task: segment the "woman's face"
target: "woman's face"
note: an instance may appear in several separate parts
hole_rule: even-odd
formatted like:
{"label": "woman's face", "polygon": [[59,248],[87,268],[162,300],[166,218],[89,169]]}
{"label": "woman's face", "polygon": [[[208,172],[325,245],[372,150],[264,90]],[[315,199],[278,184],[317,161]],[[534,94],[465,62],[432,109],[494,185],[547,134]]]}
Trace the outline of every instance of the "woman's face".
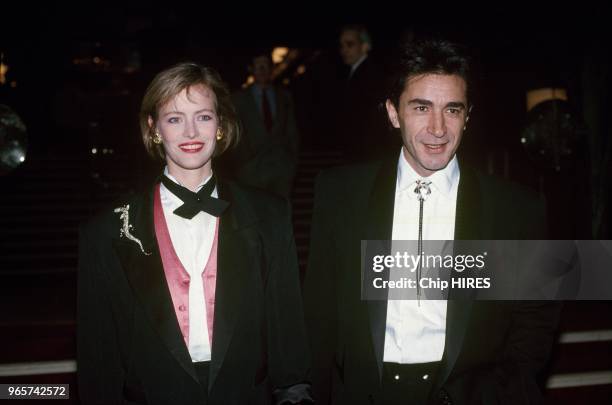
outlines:
{"label": "woman's face", "polygon": [[211,160],[216,144],[216,136],[219,120],[216,110],[216,96],[211,89],[203,85],[196,85],[182,91],[159,109],[158,114],[157,128],[162,138],[166,162],[169,172],[174,176],[180,176],[190,171],[202,171],[203,176],[211,173]]}

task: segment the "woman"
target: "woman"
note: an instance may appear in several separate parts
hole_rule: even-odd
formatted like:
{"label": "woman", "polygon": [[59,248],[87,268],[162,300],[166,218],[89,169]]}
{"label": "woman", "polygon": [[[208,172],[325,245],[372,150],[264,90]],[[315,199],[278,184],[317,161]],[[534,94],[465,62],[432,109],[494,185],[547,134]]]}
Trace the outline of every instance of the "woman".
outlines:
{"label": "woman", "polygon": [[289,207],[285,200],[215,178],[211,160],[228,148],[238,135],[238,126],[227,88],[214,70],[192,63],[183,63],[159,73],[150,84],[142,101],[140,121],[144,145],[150,155],[165,162],[164,174],[146,192],[136,195],[83,225],[80,233],[78,311],[78,379],[81,399],[87,403],[205,403],[212,404],[307,403],[311,401],[306,376],[308,362],[295,249],[291,227]]}

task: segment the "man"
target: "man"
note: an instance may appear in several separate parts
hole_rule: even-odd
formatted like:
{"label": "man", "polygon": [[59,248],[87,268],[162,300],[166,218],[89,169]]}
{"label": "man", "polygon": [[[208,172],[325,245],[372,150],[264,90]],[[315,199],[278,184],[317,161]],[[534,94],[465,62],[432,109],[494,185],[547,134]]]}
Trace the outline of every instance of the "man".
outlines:
{"label": "man", "polygon": [[384,115],[382,108],[383,95],[381,91],[385,75],[381,64],[369,56],[372,49],[372,40],[366,28],[361,25],[347,25],[342,28],[339,38],[339,49],[341,58],[347,69],[343,74],[340,87],[340,101],[334,135],[340,139],[341,147],[349,161],[359,161],[368,160],[376,157],[388,150],[388,146],[394,139],[387,134]]}
{"label": "man", "polygon": [[400,152],[386,161],[335,169],[321,175],[317,182],[309,261],[304,288],[305,310],[314,358],[312,376],[317,403],[384,404],[463,403],[529,403],[537,401],[539,395],[536,376],[546,362],[558,316],[558,305],[549,303],[475,301],[471,298],[442,300],[361,300],[360,249],[362,240],[440,240],[541,239],[544,233],[544,211],[534,197],[516,186],[481,175],[458,163],[456,153],[469,118],[471,85],[469,63],[459,47],[444,41],[425,41],[404,46],[395,84],[385,104],[389,121],[401,134],[403,145]]}
{"label": "man", "polygon": [[259,54],[253,58],[249,70],[254,78],[254,84],[232,96],[242,125],[243,136],[233,155],[234,174],[240,182],[270,191],[285,197],[289,196],[295,174],[298,156],[298,134],[292,98],[286,90],[272,84],[272,61],[268,54]]}
{"label": "man", "polygon": [[348,78],[352,78],[358,69],[367,58],[372,46],[370,35],[364,26],[358,25],[346,25],[341,31],[339,40],[340,50],[340,54],[344,64],[350,67]]}

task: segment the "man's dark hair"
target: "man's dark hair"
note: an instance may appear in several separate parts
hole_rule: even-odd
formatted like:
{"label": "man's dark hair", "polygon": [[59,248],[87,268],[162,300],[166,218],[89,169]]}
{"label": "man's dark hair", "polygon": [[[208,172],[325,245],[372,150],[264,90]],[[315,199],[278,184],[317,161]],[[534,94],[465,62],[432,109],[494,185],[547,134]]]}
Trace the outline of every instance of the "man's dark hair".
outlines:
{"label": "man's dark hair", "polygon": [[273,65],[272,54],[272,50],[269,48],[257,48],[249,55],[251,55],[247,65],[250,67],[254,65],[255,58],[256,59],[261,57],[265,57],[270,63],[270,65]]}
{"label": "man's dark hair", "polygon": [[362,43],[368,43],[372,48],[372,40],[368,30],[365,25],[359,24],[348,24],[341,27],[340,32],[341,34],[348,31],[353,31],[357,33],[359,38]]}
{"label": "man's dark hair", "polygon": [[472,87],[470,59],[465,49],[461,46],[445,40],[435,40],[430,39],[404,43],[400,48],[400,59],[396,69],[388,94],[388,98],[395,106],[399,106],[399,99],[405,88],[406,83],[412,78],[424,74],[432,74],[457,75],[464,79],[467,86],[468,97],[468,102],[471,102],[470,92]]}

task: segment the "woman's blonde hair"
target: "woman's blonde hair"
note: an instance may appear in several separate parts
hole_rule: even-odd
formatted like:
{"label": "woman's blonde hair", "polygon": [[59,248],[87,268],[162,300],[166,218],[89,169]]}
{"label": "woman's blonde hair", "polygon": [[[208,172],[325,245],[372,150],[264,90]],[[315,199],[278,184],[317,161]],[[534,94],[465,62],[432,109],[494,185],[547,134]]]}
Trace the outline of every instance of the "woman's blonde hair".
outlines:
{"label": "woman's blonde hair", "polygon": [[[211,68],[194,63],[189,62],[177,64],[157,74],[148,87],[142,101],[139,117],[142,139],[148,154],[155,159],[165,160],[165,153],[162,144],[157,144],[152,141],[155,134],[155,124],[158,118],[158,110],[186,88],[188,93],[191,87],[199,85],[204,85],[213,91],[216,97],[216,109],[219,120],[219,126],[222,136],[215,149],[214,156],[218,156],[238,141],[240,131],[237,116],[231,98],[229,90],[217,71]],[[149,118],[153,119],[153,125],[149,125]]]}

